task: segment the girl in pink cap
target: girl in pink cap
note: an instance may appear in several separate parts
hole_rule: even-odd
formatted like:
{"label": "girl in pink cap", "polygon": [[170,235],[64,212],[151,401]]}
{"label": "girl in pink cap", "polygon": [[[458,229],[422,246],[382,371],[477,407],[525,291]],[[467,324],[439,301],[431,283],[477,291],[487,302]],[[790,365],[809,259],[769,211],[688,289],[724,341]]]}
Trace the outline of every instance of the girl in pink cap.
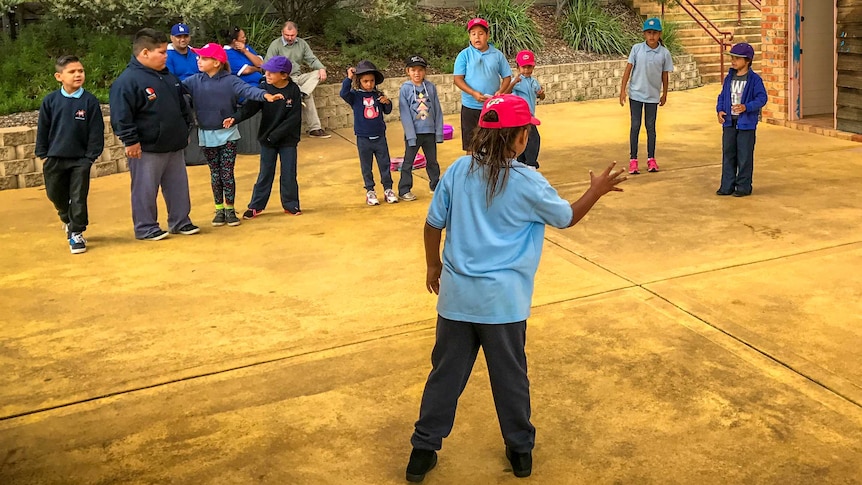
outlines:
{"label": "girl in pink cap", "polygon": [[249,85],[231,73],[224,48],[214,43],[209,43],[198,49],[191,48],[198,56],[198,67],[201,72],[184,80],[182,85],[192,98],[192,106],[197,116],[199,140],[211,172],[211,183],[216,211],[212,226],[236,226],[241,223],[235,212],[235,183],[234,170],[236,155],[236,142],[240,137],[238,128],[232,124],[231,118],[241,99],[270,102],[284,98],[281,94],[270,94],[263,90]]}
{"label": "girl in pink cap", "polygon": [[[532,116],[527,102],[515,95],[504,94],[487,99],[480,114],[477,131],[470,145],[473,154],[461,157],[452,164],[440,180],[429,208],[424,230],[427,291],[438,294],[436,340],[431,356],[432,369],[426,383],[419,414],[411,440],[413,448],[406,471],[407,481],[418,482],[437,464],[437,452],[452,429],[458,400],[467,383],[479,349],[483,348],[507,457],[517,478],[531,475],[535,430],[530,421],[530,396],[525,351],[526,321],[530,313],[534,279],[541,253],[545,224],[564,229],[578,222],[602,196],[610,191],[622,191],[616,186],[625,179],[622,170],[613,171],[613,163],[598,175],[591,174],[590,188],[573,204],[562,199],[542,175],[516,160],[527,144],[531,127],[540,123]],[[446,237],[441,260],[440,245],[444,228]]]}

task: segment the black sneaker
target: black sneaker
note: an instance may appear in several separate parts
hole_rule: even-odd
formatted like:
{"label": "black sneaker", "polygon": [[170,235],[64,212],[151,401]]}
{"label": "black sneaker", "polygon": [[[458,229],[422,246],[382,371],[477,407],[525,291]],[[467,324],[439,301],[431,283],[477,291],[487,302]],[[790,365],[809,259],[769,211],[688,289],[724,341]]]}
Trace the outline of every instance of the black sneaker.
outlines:
{"label": "black sneaker", "polygon": [[72,232],[74,233],[70,233],[69,240],[71,254],[78,254],[86,252],[86,242],[81,233],[77,232]]}
{"label": "black sneaker", "polygon": [[240,218],[239,220],[234,209],[224,209],[224,217],[227,225],[232,226],[237,226],[241,224]]}
{"label": "black sneaker", "polygon": [[215,213],[215,217],[212,221],[212,225],[217,227],[225,225],[226,222],[225,211],[224,209],[217,209]]}
{"label": "black sneaker", "polygon": [[524,453],[517,453],[510,450],[508,446],[506,448],[506,456],[512,466],[513,475],[520,478],[528,477],[531,475],[532,463],[532,456],[530,452]]}
{"label": "black sneaker", "polygon": [[406,481],[418,483],[423,481],[426,474],[437,465],[437,455],[435,450],[422,450],[414,448],[411,453],[406,472]]}
{"label": "black sneaker", "polygon": [[243,219],[249,220],[254,218],[261,214],[262,210],[258,210],[249,208],[245,211],[243,215]]}
{"label": "black sneaker", "polygon": [[196,234],[200,232],[200,228],[190,223],[183,226],[174,232],[185,235],[191,235]]}
{"label": "black sneaker", "polygon": [[160,229],[140,239],[147,241],[155,241],[163,239],[167,237],[169,233],[166,231]]}

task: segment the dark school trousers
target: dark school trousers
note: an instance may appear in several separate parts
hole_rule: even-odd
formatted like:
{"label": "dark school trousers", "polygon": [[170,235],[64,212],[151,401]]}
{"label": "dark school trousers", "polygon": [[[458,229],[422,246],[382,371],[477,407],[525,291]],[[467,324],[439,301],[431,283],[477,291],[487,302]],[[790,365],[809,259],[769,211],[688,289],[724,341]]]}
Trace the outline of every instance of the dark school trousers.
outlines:
{"label": "dark school trousers", "polygon": [[481,109],[473,109],[462,106],[460,114],[461,127],[462,149],[465,151],[470,151],[470,146],[481,115]]}
{"label": "dark school trousers", "polygon": [[251,200],[248,207],[255,210],[260,211],[265,209],[271,194],[276,169],[277,159],[281,158],[281,167],[279,179],[281,204],[284,209],[294,213],[300,211],[299,196],[299,189],[297,179],[297,146],[272,147],[260,144],[260,164],[259,175],[253,189]]}
{"label": "dark school trousers", "polygon": [[537,126],[531,125],[531,129],[526,147],[523,153],[516,157],[518,161],[532,167],[539,168],[538,157],[541,141]]}
{"label": "dark school trousers", "polygon": [[438,315],[435,345],[431,355],[432,369],[428,377],[422,399],[419,417],[411,441],[414,448],[428,450],[439,450],[442,446],[442,440],[450,434],[453,426],[458,399],[467,383],[480,346],[483,350],[487,364],[493,397],[504,442],[513,452],[524,453],[533,450],[535,439],[535,429],[529,420],[531,415],[529,385],[525,351],[526,321],[506,324],[478,324],[448,320]]}
{"label": "dark school trousers", "polygon": [[737,123],[734,119],[732,126],[724,126],[722,136],[722,169],[721,182],[719,190],[726,193],[735,191],[749,195],[752,191],[753,163],[754,151],[756,139],[756,130],[741,130],[737,128]]}
{"label": "dark school trousers", "polygon": [[357,146],[364,185],[366,191],[374,190],[375,186],[373,171],[373,159],[376,158],[381,180],[384,190],[392,190],[393,182],[390,172],[390,158],[388,146],[385,135],[373,138],[357,136]]}
{"label": "dark school trousers", "polygon": [[62,222],[69,225],[69,233],[79,233],[86,230],[88,223],[88,212],[87,201],[90,184],[90,169],[92,165],[92,161],[86,158],[62,158],[48,157],[43,166],[43,172],[47,197],[54,205]]}
{"label": "dark school trousers", "polygon": [[160,187],[166,204],[168,213],[168,227],[170,232],[176,232],[185,225],[192,223],[189,217],[190,209],[190,199],[187,173],[182,150],[163,153],[142,152],[141,158],[128,160],[131,182],[131,203],[135,237],[141,239],[160,230],[158,218],[157,195]]}
{"label": "dark school trousers", "polygon": [[641,126],[642,112],[646,127],[647,137],[647,144],[648,158],[655,158],[656,133],[655,126],[656,122],[658,103],[645,103],[634,100],[630,98],[629,101],[631,117],[630,140],[630,159],[638,159],[638,143]]}
{"label": "dark school trousers", "polygon": [[426,172],[429,178],[429,184],[430,190],[434,191],[439,181],[440,173],[440,169],[437,157],[436,135],[432,133],[425,133],[421,134],[417,134],[416,145],[411,147],[405,142],[405,155],[400,170],[400,178],[398,186],[399,197],[411,191],[413,186],[413,163],[417,154],[419,149],[421,148],[426,158]]}

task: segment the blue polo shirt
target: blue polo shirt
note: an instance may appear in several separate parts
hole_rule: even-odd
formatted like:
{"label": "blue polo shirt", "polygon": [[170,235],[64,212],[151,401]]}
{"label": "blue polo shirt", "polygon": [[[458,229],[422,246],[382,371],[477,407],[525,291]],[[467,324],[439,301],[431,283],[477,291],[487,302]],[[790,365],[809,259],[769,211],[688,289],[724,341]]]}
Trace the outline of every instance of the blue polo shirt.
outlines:
{"label": "blue polo shirt", "polygon": [[[249,67],[254,67],[253,63],[247,58],[245,54],[234,49],[228,45],[224,46],[232,74],[239,76],[242,80],[251,85],[257,87],[263,77],[262,73],[258,71],[248,72]],[[260,57],[258,53],[250,46],[246,46],[249,51],[254,55]]]}
{"label": "blue polo shirt", "polygon": [[537,100],[537,93],[541,88],[540,84],[534,77],[524,77],[522,76],[520,81],[516,83],[512,89],[512,93],[526,100],[529,105],[531,114],[535,117],[535,112]]}
{"label": "blue polo shirt", "polygon": [[167,49],[167,57],[166,66],[169,72],[178,77],[181,81],[199,72],[197,64],[198,56],[188,47],[186,54],[182,54],[175,50],[173,45],[169,43]]}
{"label": "blue polo shirt", "polygon": [[[491,44],[484,53],[471,45],[461,51],[456,58],[454,66],[454,75],[463,75],[466,83],[472,88],[484,94],[492,95],[500,89],[501,79],[512,75],[511,69],[504,55]],[[462,91],[461,97],[463,106],[468,108],[482,110],[482,104],[470,95]]]}
{"label": "blue polo shirt", "polygon": [[486,180],[482,169],[470,170],[471,156],[463,156],[456,160],[446,171],[436,189],[430,204],[426,221],[430,226],[445,230],[442,271],[437,311],[443,317],[452,320],[486,324],[502,324],[522,321],[529,317],[535,276],[542,250],[545,224],[564,229],[570,224],[573,214],[569,203],[560,197],[541,174],[516,161],[512,160],[507,183],[488,206],[486,195]]}
{"label": "blue polo shirt", "polygon": [[629,97],[633,100],[645,103],[660,103],[663,72],[672,72],[674,68],[671,54],[665,47],[660,44],[653,50],[645,42],[633,45],[627,62],[633,65],[629,86]]}

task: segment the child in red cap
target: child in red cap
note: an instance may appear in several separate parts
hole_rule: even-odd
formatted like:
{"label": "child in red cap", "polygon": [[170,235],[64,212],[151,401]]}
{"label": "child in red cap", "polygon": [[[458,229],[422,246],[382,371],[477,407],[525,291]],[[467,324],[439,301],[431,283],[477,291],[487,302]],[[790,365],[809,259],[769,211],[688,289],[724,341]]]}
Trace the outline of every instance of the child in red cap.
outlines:
{"label": "child in red cap", "polygon": [[469,34],[470,44],[457,55],[454,65],[454,83],[462,91],[461,126],[462,147],[469,155],[469,146],[478,122],[483,104],[488,98],[505,92],[511,80],[512,72],[505,55],[489,43],[489,23],[480,17],[468,21],[467,28]]}
{"label": "child in red cap", "polygon": [[[535,112],[537,99],[545,100],[545,92],[538,80],[532,77],[535,65],[535,54],[528,50],[522,50],[515,56],[519,71],[519,75],[514,78],[509,86],[507,91],[524,99],[529,105],[531,114],[535,117]],[[541,140],[537,126],[532,126],[527,145],[523,153],[518,156],[518,161],[536,169],[539,169],[538,156]]]}
{"label": "child in red cap", "polygon": [[[572,205],[561,198],[542,175],[515,160],[526,146],[531,126],[539,125],[523,98],[505,93],[486,100],[478,122],[479,128],[469,146],[473,154],[457,159],[443,175],[430,205],[424,229],[427,291],[438,294],[436,341],[431,357],[433,367],[426,383],[419,415],[411,441],[413,448],[406,471],[407,481],[418,482],[437,464],[437,452],[452,429],[458,399],[465,387],[479,349],[483,348],[507,456],[517,478],[531,475],[535,430],[530,421],[530,400],[525,351],[526,323],[530,310],[534,279],[540,256],[545,224],[564,229],[578,222],[605,193],[622,190],[616,186],[625,179],[622,170],[613,171],[613,163],[597,176],[590,173],[590,188]],[[440,242],[445,228],[446,238],[441,261]]]}

